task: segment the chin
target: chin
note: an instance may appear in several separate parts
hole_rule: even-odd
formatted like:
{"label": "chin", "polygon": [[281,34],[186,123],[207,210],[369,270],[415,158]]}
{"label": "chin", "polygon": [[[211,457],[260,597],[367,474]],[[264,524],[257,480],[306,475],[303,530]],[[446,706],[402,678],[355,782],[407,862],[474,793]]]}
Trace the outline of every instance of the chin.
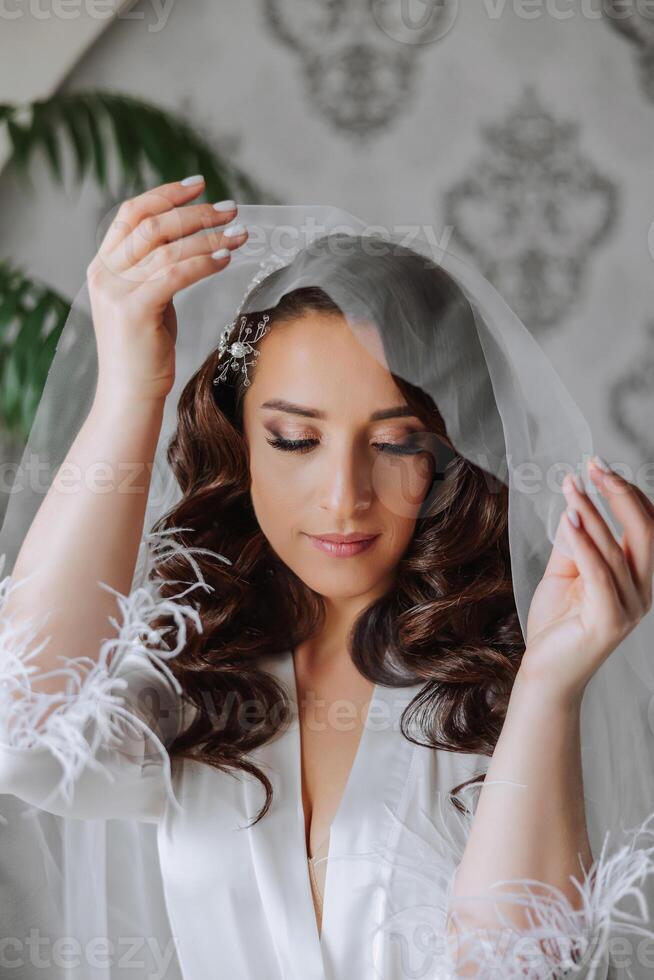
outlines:
{"label": "chin", "polygon": [[354,598],[364,595],[377,587],[381,578],[377,569],[374,574],[362,575],[361,569],[352,568],[349,572],[341,567],[334,569],[327,573],[317,573],[315,567],[304,574],[297,569],[293,569],[295,573],[304,583],[308,587],[318,594],[326,598],[334,600],[342,600]]}

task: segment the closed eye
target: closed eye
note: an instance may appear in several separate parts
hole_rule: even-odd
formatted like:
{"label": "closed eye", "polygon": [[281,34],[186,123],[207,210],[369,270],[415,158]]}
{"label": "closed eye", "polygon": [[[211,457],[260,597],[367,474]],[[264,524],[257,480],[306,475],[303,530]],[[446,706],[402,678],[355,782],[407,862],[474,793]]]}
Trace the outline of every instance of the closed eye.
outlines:
{"label": "closed eye", "polygon": [[[272,440],[267,439],[268,444],[281,451],[303,453],[311,451],[315,445],[319,444],[319,440],[315,439],[287,440],[279,436]],[[415,455],[425,451],[424,446],[418,443],[414,435],[407,443],[397,444],[380,442],[371,444],[381,452],[398,455]]]}

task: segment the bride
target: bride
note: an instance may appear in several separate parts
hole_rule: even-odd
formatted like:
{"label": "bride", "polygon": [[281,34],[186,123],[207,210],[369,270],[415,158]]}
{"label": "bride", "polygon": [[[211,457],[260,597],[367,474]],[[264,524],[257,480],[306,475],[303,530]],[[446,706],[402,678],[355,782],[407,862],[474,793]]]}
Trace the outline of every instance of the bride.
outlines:
{"label": "bride", "polygon": [[[333,209],[191,203],[205,186],[200,177],[153,188],[123,203],[86,273],[93,329],[61,342],[27,450],[57,441],[59,465],[42,500],[20,491],[7,510],[0,546],[18,532],[20,546],[13,568],[2,584],[0,789],[57,820],[72,855],[47,851],[68,923],[85,912],[87,876],[119,848],[90,834],[93,821],[114,819],[134,829],[136,846],[113,885],[100,883],[96,908],[126,921],[160,874],[167,918],[177,944],[167,977],[204,980],[215,963],[228,978],[608,977],[615,937],[654,939],[643,903],[651,892],[654,858],[633,830],[625,847],[603,834],[654,810],[640,767],[652,755],[637,702],[647,690],[625,658],[638,626],[651,625],[654,506],[641,489],[590,453],[582,418],[543,354],[487,282],[458,259],[363,233],[363,223]],[[97,350],[97,375],[87,413],[69,385],[85,343]],[[322,232],[281,258],[279,228],[301,232],[313,214]],[[66,431],[44,409],[66,398],[77,406]],[[147,859],[138,834],[156,834],[156,855]],[[17,864],[43,860],[21,839]],[[561,462],[568,472],[556,492],[548,478]],[[619,543],[610,529],[611,516],[625,529]],[[221,312],[231,321],[216,344]]]}

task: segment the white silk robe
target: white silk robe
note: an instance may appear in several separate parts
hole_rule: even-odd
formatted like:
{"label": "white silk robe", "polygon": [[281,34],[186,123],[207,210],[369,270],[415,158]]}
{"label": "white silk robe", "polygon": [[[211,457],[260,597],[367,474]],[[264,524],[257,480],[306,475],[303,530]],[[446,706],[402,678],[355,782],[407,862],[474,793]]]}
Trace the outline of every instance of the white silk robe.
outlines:
{"label": "white silk robe", "polygon": [[[376,686],[357,753],[330,832],[321,934],[317,926],[308,867],[302,806],[300,740],[297,710],[289,727],[250,755],[273,781],[273,806],[259,822],[248,828],[265,800],[261,783],[248,773],[230,774],[187,759],[171,784],[179,807],[171,797],[165,753],[145,753],[144,727],[111,741],[118,717],[142,718],[133,707],[144,682],[160,685],[163,696],[171,696],[152,666],[153,655],[136,637],[160,608],[155,594],[132,593],[125,600],[119,638],[123,654],[107,668],[104,651],[72,701],[40,725],[27,700],[10,699],[11,683],[31,684],[25,672],[30,640],[6,623],[0,633],[3,722],[0,728],[0,792],[63,818],[67,829],[110,819],[128,828],[133,820],[156,835],[156,866],[134,854],[123,867],[120,847],[108,852],[115,878],[112,905],[123,903],[126,920],[135,897],[126,884],[121,893],[121,875],[141,875],[142,883],[156,891],[159,872],[177,957],[161,980],[371,980],[448,979],[458,976],[444,941],[449,894],[475,811],[472,804],[464,817],[450,804],[447,794],[456,785],[489,767],[488,757],[440,751],[414,744],[398,730],[402,710],[421,689]],[[583,886],[584,908],[575,911],[562,894],[528,900],[535,917],[533,929],[513,935],[522,941],[522,958],[511,957],[511,948],[474,936],[465,948],[483,980],[572,975],[607,980],[609,940],[622,932],[621,901],[637,888],[642,867],[635,852],[602,855],[597,878]],[[591,944],[580,966],[552,971],[558,961],[533,940],[554,937]],[[298,703],[291,651],[261,663],[282,681],[294,706]],[[5,862],[19,873],[26,855],[9,851],[28,847],[9,822],[0,830]],[[87,883],[76,878],[60,884],[67,903],[71,892],[84,892]],[[140,977],[147,975],[128,971],[73,974],[82,977]],[[68,862],[67,876],[87,873]],[[648,972],[632,971],[637,980],[652,975]],[[653,936],[650,922],[641,935]]]}

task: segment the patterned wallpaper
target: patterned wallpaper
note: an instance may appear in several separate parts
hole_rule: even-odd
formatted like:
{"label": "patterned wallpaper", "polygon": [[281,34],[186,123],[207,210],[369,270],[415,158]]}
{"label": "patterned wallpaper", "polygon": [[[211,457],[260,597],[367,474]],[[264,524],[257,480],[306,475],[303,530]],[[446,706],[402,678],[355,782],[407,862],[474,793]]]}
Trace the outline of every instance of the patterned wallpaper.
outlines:
{"label": "patterned wallpaper", "polygon": [[573,305],[583,301],[584,276],[596,250],[612,234],[618,210],[618,187],[583,151],[579,124],[550,109],[534,85],[527,85],[519,98],[509,105],[502,119],[482,124],[479,135],[479,150],[469,162],[462,178],[444,192],[446,223],[453,226],[453,240],[466,251],[535,335],[559,325]]}
{"label": "patterned wallpaper", "polygon": [[621,436],[636,449],[639,457],[644,460],[654,460],[654,434],[653,430],[654,410],[654,320],[650,320],[641,331],[642,339],[640,347],[631,363],[619,372],[609,386],[609,405],[611,421]]}
{"label": "patterned wallpaper", "polygon": [[650,5],[632,0],[604,0],[603,6],[607,24],[624,35],[633,45],[633,52],[643,93],[648,100],[654,103],[654,11]]}
{"label": "patterned wallpaper", "polygon": [[418,56],[425,45],[442,37],[453,24],[458,4],[452,0],[423,4],[420,17],[413,16],[407,4],[378,0],[312,0],[261,0],[265,27],[294,54],[303,77],[309,107],[348,138],[364,140],[392,127],[401,112],[408,109],[418,84]]}
{"label": "patterned wallpaper", "polygon": [[[104,86],[151,98],[181,112],[281,200],[338,204],[373,222],[427,223],[451,235],[450,246],[480,267],[510,303],[548,353],[592,425],[600,453],[635,466],[654,457],[652,426],[654,367],[654,181],[654,17],[634,0],[577,0],[483,0],[465,5],[453,0],[242,0],[238,3],[181,0],[164,10],[142,1],[112,25],[69,78],[67,89]],[[0,195],[5,220],[3,247],[69,293],[77,292],[95,242],[95,227],[114,201],[100,200],[95,188],[78,189],[65,201],[44,180],[33,200],[21,199],[6,180]],[[65,250],[57,249],[57,230],[74,219],[80,232]]]}

